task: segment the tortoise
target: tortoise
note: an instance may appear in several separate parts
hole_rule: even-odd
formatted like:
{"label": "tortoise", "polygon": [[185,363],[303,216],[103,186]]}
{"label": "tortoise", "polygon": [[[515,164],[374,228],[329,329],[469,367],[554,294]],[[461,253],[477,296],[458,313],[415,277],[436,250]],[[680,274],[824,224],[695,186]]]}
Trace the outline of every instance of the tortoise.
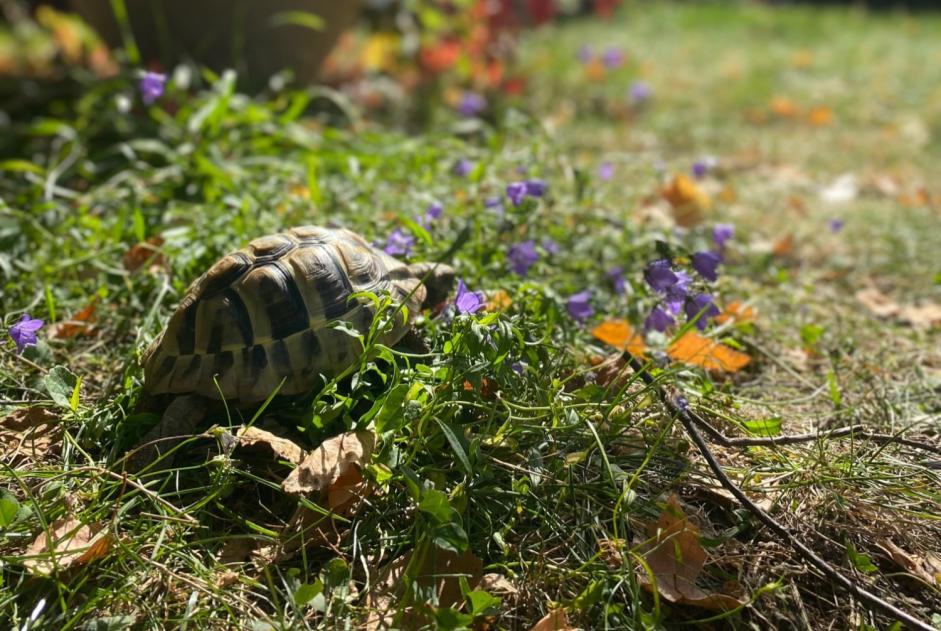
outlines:
{"label": "tortoise", "polygon": [[263,402],[273,393],[292,395],[307,393],[357,362],[362,351],[361,342],[347,332],[329,325],[339,320],[362,333],[368,332],[375,314],[374,303],[365,296],[352,296],[357,292],[389,293],[396,305],[406,305],[407,318],[398,316],[379,341],[390,346],[400,342],[409,332],[416,313],[445,299],[455,278],[453,268],[441,263],[406,264],[381,251],[350,230],[305,226],[251,240],[246,248],[227,254],[191,284],[163,331],[143,353],[144,395],[174,397],[157,426],[143,439],[142,446],[130,455],[126,468],[137,471],[175,443],[170,437],[192,433],[214,400],[225,400],[242,407]]}

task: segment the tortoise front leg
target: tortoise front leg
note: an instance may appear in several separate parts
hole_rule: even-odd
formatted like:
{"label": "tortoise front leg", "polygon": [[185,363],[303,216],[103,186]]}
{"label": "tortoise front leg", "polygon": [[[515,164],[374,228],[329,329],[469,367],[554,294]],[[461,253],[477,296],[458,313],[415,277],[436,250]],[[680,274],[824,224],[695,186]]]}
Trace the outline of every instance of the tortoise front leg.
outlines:
{"label": "tortoise front leg", "polygon": [[[197,426],[205,418],[209,405],[208,399],[199,395],[192,394],[176,397],[166,409],[159,423],[144,436],[140,444],[126,455],[125,470],[132,473],[136,473],[148,467],[174,448],[184,439],[193,435]],[[172,456],[167,464],[172,464]]]}

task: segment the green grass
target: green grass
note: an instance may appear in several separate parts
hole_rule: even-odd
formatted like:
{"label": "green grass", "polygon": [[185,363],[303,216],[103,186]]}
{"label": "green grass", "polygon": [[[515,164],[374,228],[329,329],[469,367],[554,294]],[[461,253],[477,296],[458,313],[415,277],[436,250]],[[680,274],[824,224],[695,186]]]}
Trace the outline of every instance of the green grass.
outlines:
{"label": "green grass", "polygon": [[[470,552],[517,589],[498,605],[497,628],[527,629],[556,604],[581,628],[673,628],[716,615],[652,598],[636,578],[641,543],[672,492],[699,524],[709,559],[697,583],[706,590],[739,589],[750,605],[711,624],[731,628],[889,628],[892,621],[853,603],[725,496],[683,433],[635,374],[609,384],[591,359],[613,354],[565,311],[567,297],[590,286],[596,322],[618,316],[639,325],[655,302],[641,275],[662,240],[680,253],[707,247],[712,223],[731,220],[738,228],[713,293],[721,305],[740,299],[758,310],[754,324],[723,327],[717,335],[749,351],[753,364],[735,376],[709,375],[693,367],[667,363],[656,374],[729,434],[743,434],[743,422],[778,417],[786,434],[860,423],[873,432],[909,432],[937,445],[941,407],[941,346],[937,330],[874,317],[854,298],[855,292],[874,284],[901,304],[940,302],[938,157],[941,152],[941,62],[937,17],[875,16],[852,11],[645,3],[608,22],[575,22],[527,33],[519,51],[530,82],[526,101],[504,115],[500,125],[459,137],[446,113],[419,136],[376,122],[356,124],[301,91],[238,95],[228,78],[201,76],[189,93],[172,87],[159,108],[142,108],[127,77],[72,86],[78,98],[48,99],[10,122],[0,175],[0,313],[7,328],[25,311],[48,322],[38,345],[18,357],[9,339],[0,350],[0,405],[4,507],[13,507],[0,532],[0,619],[15,628],[345,628],[368,616],[367,593],[395,559],[439,548]],[[371,348],[352,379],[300,401],[274,401],[258,423],[311,449],[330,436],[370,424],[381,436],[366,476],[378,489],[353,514],[337,520],[333,538],[273,564],[263,554],[290,525],[297,501],[279,491],[284,469],[224,451],[220,436],[190,440],[172,469],[127,482],[113,465],[157,417],[141,412],[140,352],[159,332],[188,285],[217,258],[256,237],[299,224],[341,224],[379,241],[420,214],[432,199],[444,203],[444,216],[419,236],[412,260],[435,260],[461,241],[452,263],[472,289],[505,290],[513,303],[503,312],[418,321],[432,354]],[[888,540],[916,559],[939,559],[941,480],[929,454],[845,439],[786,447],[716,450],[733,479],[831,564],[896,605],[938,626],[941,619],[941,586],[912,579],[877,546]],[[24,567],[25,548],[52,522],[67,515],[106,528],[114,543],[106,557],[38,578]],[[655,208],[662,180],[709,153],[720,165],[704,186],[717,201],[702,224],[679,230]],[[499,217],[483,203],[519,177],[518,166],[549,182],[550,194]],[[53,417],[51,442],[37,453],[13,450],[21,435],[9,416],[30,405],[48,409]],[[629,62],[600,81],[589,80],[574,54],[583,43],[624,46]],[[525,279],[507,270],[506,249],[524,239],[557,241],[559,254],[545,251]],[[768,113],[774,96],[833,109],[833,123],[819,127]],[[159,234],[165,261],[129,272],[121,261],[131,246]],[[97,298],[95,330],[60,340],[48,331]],[[840,205],[823,201],[819,191],[845,172],[857,175],[859,193]],[[638,78],[651,83],[655,97],[635,116],[623,114],[624,93]],[[435,603],[414,562],[398,585],[411,588],[398,604]],[[441,628],[460,628],[461,615],[444,606],[430,611]],[[628,295],[615,295],[604,271],[623,264]],[[212,415],[211,423],[225,427],[252,419],[251,410]],[[793,251],[775,257],[767,244],[793,233]],[[615,163],[615,178],[600,182],[595,169],[605,160]],[[452,173],[459,157],[478,165],[468,178]],[[845,230],[831,235],[826,221],[845,218]],[[900,203],[925,187],[928,203]],[[57,375],[66,398],[49,394]],[[669,340],[653,336],[649,344],[660,351]]]}

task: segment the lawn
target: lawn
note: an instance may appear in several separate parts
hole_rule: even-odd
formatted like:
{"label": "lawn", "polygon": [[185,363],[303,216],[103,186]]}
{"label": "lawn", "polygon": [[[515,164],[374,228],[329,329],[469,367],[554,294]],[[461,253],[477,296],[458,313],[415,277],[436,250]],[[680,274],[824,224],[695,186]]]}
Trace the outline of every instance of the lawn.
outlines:
{"label": "lawn", "polygon": [[[336,92],[277,89],[242,95],[230,75],[175,75],[155,104],[142,104],[132,67],[107,80],[79,75],[58,92],[13,103],[0,145],[0,316],[7,332],[26,314],[43,321],[35,343],[20,351],[10,336],[0,340],[0,621],[16,629],[231,628],[358,628],[525,629],[578,628],[893,628],[901,617],[838,584],[760,517],[767,514],[834,571],[927,627],[941,628],[941,38],[941,17],[755,4],[629,3],[610,20],[570,20],[524,32],[517,53],[523,96],[493,100],[485,121],[461,119],[445,102],[433,102],[422,127],[368,111]],[[256,237],[307,224],[347,227],[412,262],[447,260],[485,305],[476,311],[461,303],[419,314],[415,324],[428,349],[386,347],[367,332],[361,362],[307,397],[275,398],[260,408],[219,410],[169,458],[137,474],[123,473],[123,459],[164,411],[143,393],[142,352],[160,333],[188,286],[217,260]],[[681,418],[679,401],[727,437],[757,439],[749,445],[711,443],[710,451],[752,508],[722,485]],[[323,456],[342,435],[347,443],[322,489],[298,491],[282,484],[305,453]],[[819,434],[792,444],[767,444],[776,435]],[[678,282],[688,298],[673,315],[668,307]]]}

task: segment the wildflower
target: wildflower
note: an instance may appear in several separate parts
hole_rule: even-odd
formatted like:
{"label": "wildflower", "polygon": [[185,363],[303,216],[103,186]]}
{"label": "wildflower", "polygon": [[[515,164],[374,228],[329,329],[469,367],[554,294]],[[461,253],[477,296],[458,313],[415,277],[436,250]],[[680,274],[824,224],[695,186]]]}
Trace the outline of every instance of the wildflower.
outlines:
{"label": "wildflower", "polygon": [[526,363],[519,361],[517,361],[510,364],[510,368],[519,375],[522,375],[526,367]]}
{"label": "wildflower", "polygon": [[35,346],[37,342],[36,332],[43,326],[44,322],[40,319],[31,319],[28,314],[24,314],[19,322],[13,325],[9,330],[9,334],[17,346],[17,352],[21,354],[27,346]]}
{"label": "wildflower", "polygon": [[837,217],[832,219],[828,220],[828,227],[832,233],[837,233],[841,231],[844,226],[845,221]]}
{"label": "wildflower", "polygon": [[556,255],[560,252],[560,248],[558,244],[550,238],[546,237],[541,240],[541,244],[543,248],[548,254],[552,255]]}
{"label": "wildflower", "polygon": [[625,280],[623,276],[623,267],[618,265],[610,268],[605,272],[605,276],[612,282],[614,292],[619,295],[624,294],[626,289]]}
{"label": "wildflower", "polygon": [[498,218],[503,218],[505,214],[505,210],[502,201],[499,197],[491,197],[485,198],[484,203],[485,208],[492,210],[496,214]]}
{"label": "wildflower", "polygon": [[461,158],[454,166],[454,174],[461,177],[466,177],[473,171],[475,164],[469,160],[465,158]]}
{"label": "wildflower", "polygon": [[674,318],[660,307],[654,307],[648,316],[645,320],[644,325],[645,330],[656,330],[660,332],[664,332],[669,327],[675,324]]}
{"label": "wildflower", "polygon": [[592,292],[589,288],[585,290],[577,293],[570,296],[567,301],[566,306],[568,312],[576,321],[583,322],[593,315],[594,311],[590,304],[590,300],[592,296]]}
{"label": "wildflower", "polygon": [[406,256],[410,255],[416,240],[414,236],[407,233],[401,228],[396,228],[389,236],[383,249],[385,253],[395,256],[397,255]]}
{"label": "wildflower", "polygon": [[458,279],[457,293],[455,299],[455,306],[459,314],[472,314],[483,308],[485,303],[482,292],[476,291],[469,291],[462,279]]}
{"label": "wildflower", "polygon": [[535,248],[535,242],[532,240],[528,240],[511,246],[507,254],[507,258],[513,271],[522,277],[526,276],[530,267],[538,260],[539,256]]}
{"label": "wildflower", "polygon": [[487,105],[487,101],[485,97],[478,93],[469,91],[463,93],[461,98],[458,104],[457,109],[460,115],[466,117],[473,117],[478,115],[486,109]]}
{"label": "wildflower", "polygon": [[636,81],[630,86],[628,95],[631,102],[636,105],[639,105],[649,100],[652,95],[652,90],[647,82],[640,81]]}
{"label": "wildflower", "polygon": [[586,64],[590,62],[593,56],[591,49],[588,45],[581,45],[577,52],[577,58],[581,63]]}
{"label": "wildflower", "polygon": [[598,168],[598,177],[603,181],[607,181],[611,180],[614,174],[614,165],[609,162],[603,162]]}
{"label": "wildflower", "polygon": [[545,181],[540,179],[530,179],[525,182],[525,193],[530,196],[537,197],[541,197],[547,192],[547,185]]}
{"label": "wildflower", "polygon": [[425,218],[429,221],[437,219],[442,215],[443,211],[443,207],[440,203],[436,202],[431,202],[426,209]]}
{"label": "wildflower", "polygon": [[717,281],[717,267],[722,262],[722,258],[719,254],[709,251],[696,252],[692,256],[692,265],[697,272],[704,278],[710,281]]}
{"label": "wildflower", "polygon": [[692,282],[694,278],[686,272],[681,270],[674,272],[678,280],[666,290],[665,303],[669,312],[675,315],[679,313],[686,298],[689,286]]}
{"label": "wildflower", "polygon": [[708,319],[720,314],[719,310],[712,301],[711,295],[703,294],[699,294],[686,300],[685,310],[688,320],[694,321],[697,328],[702,331],[706,328]]}
{"label": "wildflower", "polygon": [[527,184],[524,182],[514,182],[507,185],[506,190],[507,195],[514,206],[519,206],[523,199],[527,193]]}
{"label": "wildflower", "polygon": [[142,101],[149,106],[153,103],[163,94],[167,78],[165,74],[152,72],[145,72],[141,78],[138,85]]}
{"label": "wildflower", "polygon": [[712,236],[714,242],[719,249],[723,249],[727,241],[733,237],[735,229],[733,224],[717,224],[713,227]]}
{"label": "wildflower", "polygon": [[651,262],[644,271],[644,278],[653,290],[659,292],[664,293],[679,280],[678,276],[670,270],[670,262],[666,259],[661,259]]}
{"label": "wildflower", "polygon": [[620,66],[623,62],[624,55],[619,48],[612,46],[605,50],[602,55],[602,62],[605,67],[609,69],[614,69]]}

